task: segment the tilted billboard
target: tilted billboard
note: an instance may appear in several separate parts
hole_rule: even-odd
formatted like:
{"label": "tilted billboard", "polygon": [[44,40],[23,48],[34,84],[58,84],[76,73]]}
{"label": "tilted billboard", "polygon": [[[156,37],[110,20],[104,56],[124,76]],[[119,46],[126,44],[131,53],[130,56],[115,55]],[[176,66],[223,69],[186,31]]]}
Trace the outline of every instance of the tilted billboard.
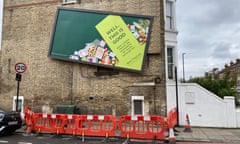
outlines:
{"label": "tilted billboard", "polygon": [[85,10],[80,9],[58,8],[56,18],[49,50],[49,57],[51,58],[87,64],[109,68],[127,70],[141,73],[143,70],[143,64],[149,42],[152,23],[153,21],[153,17],[140,15],[132,15],[119,13]]}

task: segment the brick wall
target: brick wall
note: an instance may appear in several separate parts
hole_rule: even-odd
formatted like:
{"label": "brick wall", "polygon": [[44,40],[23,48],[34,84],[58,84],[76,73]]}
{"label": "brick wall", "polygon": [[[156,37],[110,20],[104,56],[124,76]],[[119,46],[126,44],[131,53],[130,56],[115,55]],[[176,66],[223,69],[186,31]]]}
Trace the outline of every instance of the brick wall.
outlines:
{"label": "brick wall", "polygon": [[[47,101],[53,106],[60,104],[76,104],[82,113],[106,113],[110,114],[114,111],[115,115],[130,114],[131,106],[131,96],[136,95],[144,96],[144,102],[149,105],[149,111],[146,113],[153,114],[155,111],[158,114],[164,114],[166,102],[165,87],[164,41],[163,2],[162,0],[98,0],[82,0],[78,3],[74,4],[62,5],[61,0],[13,0],[4,2],[4,8],[3,37],[2,46],[2,55],[1,59],[2,65],[2,71],[1,75],[2,81],[0,95],[0,105],[4,107],[11,108],[12,104],[12,96],[16,95],[17,82],[15,80],[15,74],[14,67],[15,63],[20,61],[27,64],[27,71],[23,74],[20,86],[20,95],[23,95],[25,99],[25,104],[33,105],[36,112],[39,111],[42,105]],[[119,71],[118,75],[95,76],[94,74],[97,70],[97,67],[82,64],[53,60],[47,57],[51,35],[55,18],[55,13],[58,6],[80,8],[95,10],[101,10],[154,16],[154,21],[149,48],[143,74],[139,74],[128,72]],[[135,87],[131,84],[138,82],[152,82],[157,77],[161,77],[161,82],[154,87]],[[93,96],[94,100],[89,100],[89,96]]]}

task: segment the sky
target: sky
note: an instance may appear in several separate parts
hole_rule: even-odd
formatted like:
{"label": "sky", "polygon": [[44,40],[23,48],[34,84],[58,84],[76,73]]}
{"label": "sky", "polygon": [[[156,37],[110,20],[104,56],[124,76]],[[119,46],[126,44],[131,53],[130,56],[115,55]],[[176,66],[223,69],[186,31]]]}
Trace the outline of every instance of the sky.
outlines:
{"label": "sky", "polygon": [[[213,69],[214,68],[219,68],[219,70],[223,69],[225,64],[229,64],[231,61],[236,62],[236,58],[240,58],[240,0],[176,0],[176,17],[178,36],[178,74],[180,78],[183,78],[183,60],[184,62],[184,71],[185,79],[204,76],[204,73]],[[183,56],[182,58],[183,53],[187,53]]]}

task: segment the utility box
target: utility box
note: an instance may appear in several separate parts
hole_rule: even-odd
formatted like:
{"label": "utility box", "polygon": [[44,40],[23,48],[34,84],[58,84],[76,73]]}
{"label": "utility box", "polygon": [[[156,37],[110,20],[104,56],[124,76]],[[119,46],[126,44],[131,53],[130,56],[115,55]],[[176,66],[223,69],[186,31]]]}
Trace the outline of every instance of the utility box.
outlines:
{"label": "utility box", "polygon": [[58,105],[56,108],[56,113],[61,114],[75,114],[76,112],[76,106],[74,105]]}

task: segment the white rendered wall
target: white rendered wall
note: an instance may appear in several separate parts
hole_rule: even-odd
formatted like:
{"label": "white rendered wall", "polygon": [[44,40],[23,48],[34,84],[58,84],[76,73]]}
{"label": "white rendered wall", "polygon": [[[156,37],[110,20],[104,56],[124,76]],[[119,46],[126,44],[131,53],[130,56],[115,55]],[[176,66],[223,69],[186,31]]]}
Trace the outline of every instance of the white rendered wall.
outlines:
{"label": "white rendered wall", "polygon": [[[223,99],[219,98],[219,97],[203,88],[197,84],[191,83],[179,83],[178,85],[179,119],[179,124],[182,125],[186,125],[186,114],[188,114],[190,119],[190,122],[191,126],[212,127],[224,127],[233,128],[238,126],[239,127],[240,126],[239,121],[240,123],[240,114],[236,113],[235,103],[233,97],[228,96]],[[167,97],[167,108],[168,110],[176,106],[176,88],[175,84],[168,84],[167,87],[168,94]]]}
{"label": "white rendered wall", "polygon": [[240,109],[236,109],[236,119],[237,127],[240,128]]}

